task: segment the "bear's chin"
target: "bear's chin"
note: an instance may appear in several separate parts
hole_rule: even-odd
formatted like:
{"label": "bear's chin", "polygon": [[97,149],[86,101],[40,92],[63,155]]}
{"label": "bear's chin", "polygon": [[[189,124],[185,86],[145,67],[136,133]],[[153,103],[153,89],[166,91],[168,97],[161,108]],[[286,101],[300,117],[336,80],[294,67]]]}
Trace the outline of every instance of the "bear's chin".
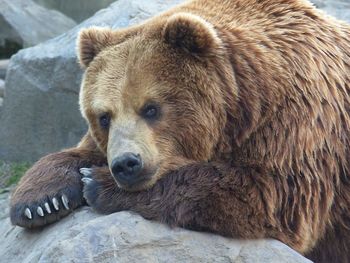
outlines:
{"label": "bear's chin", "polygon": [[141,174],[138,178],[131,183],[125,182],[121,182],[123,181],[116,179],[114,176],[113,178],[116,182],[119,188],[123,189],[123,190],[131,192],[135,192],[145,190],[150,188],[156,183],[158,176],[157,177],[158,171],[157,173],[158,169],[154,169],[151,171],[146,171]]}

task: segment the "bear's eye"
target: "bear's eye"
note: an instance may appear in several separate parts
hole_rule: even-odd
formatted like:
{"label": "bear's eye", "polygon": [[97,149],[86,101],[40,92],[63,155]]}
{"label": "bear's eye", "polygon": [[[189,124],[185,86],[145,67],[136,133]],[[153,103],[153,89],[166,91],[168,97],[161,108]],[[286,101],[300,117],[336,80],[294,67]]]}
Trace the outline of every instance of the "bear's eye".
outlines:
{"label": "bear's eye", "polygon": [[101,127],[105,129],[108,129],[109,127],[110,121],[110,117],[108,113],[106,113],[102,115],[99,118],[99,122]]}
{"label": "bear's eye", "polygon": [[146,104],[143,108],[141,112],[141,116],[146,119],[149,120],[155,120],[159,118],[160,113],[160,109],[158,105],[153,103],[151,104]]}

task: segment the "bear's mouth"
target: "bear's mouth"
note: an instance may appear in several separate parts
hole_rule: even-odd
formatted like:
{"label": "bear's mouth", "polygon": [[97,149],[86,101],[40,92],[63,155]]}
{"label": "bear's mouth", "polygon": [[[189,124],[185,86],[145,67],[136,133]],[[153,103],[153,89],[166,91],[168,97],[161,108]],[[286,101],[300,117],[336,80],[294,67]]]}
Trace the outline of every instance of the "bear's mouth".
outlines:
{"label": "bear's mouth", "polygon": [[149,168],[145,168],[141,173],[141,174],[136,177],[130,178],[132,179],[128,178],[119,177],[117,178],[113,176],[114,179],[120,188],[127,191],[139,191],[144,190],[148,188],[153,185],[152,183],[154,178],[153,178],[156,173],[158,169],[156,168],[151,169]]}

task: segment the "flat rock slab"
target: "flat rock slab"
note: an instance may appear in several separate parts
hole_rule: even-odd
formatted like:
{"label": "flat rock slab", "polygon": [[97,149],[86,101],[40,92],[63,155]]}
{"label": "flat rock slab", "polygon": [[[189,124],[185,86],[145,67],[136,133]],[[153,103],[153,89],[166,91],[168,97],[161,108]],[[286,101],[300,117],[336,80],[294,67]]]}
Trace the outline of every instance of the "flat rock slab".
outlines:
{"label": "flat rock slab", "polygon": [[30,231],[17,227],[11,227],[9,219],[1,220],[0,225],[0,236],[2,241],[0,248],[1,261],[9,263],[28,262],[97,262],[101,263],[114,262],[128,263],[137,262],[162,262],[166,263],[179,262],[222,262],[281,263],[285,262],[296,263],[311,262],[287,246],[275,240],[241,241],[225,238],[215,235],[190,231],[178,228],[172,229],[160,223],[148,221],[137,215],[127,212],[121,212],[105,216],[95,214],[88,208],[83,208],[61,221],[42,230]]}

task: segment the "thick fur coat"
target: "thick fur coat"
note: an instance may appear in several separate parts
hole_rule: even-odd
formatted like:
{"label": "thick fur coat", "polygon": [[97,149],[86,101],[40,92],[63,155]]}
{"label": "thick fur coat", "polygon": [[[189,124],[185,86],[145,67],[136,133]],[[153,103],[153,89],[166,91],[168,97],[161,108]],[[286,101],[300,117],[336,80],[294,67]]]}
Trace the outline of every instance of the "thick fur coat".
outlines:
{"label": "thick fur coat", "polygon": [[[81,32],[78,44],[80,62],[86,69],[80,100],[82,113],[89,123],[90,130],[78,147],[43,158],[27,173],[12,196],[11,218],[13,223],[27,227],[39,226],[56,221],[83,203],[82,184],[77,182],[78,170],[83,167],[93,167],[82,171],[85,176],[84,196],[88,203],[97,210],[106,213],[127,209],[135,211],[147,218],[199,231],[208,231],[235,238],[273,238],[278,239],[317,262],[350,262],[350,192],[349,155],[350,118],[350,26],[324,14],[305,0],[193,0],[172,9],[137,26],[118,31],[94,28],[86,29]],[[123,184],[111,175],[113,157],[119,155],[125,141],[133,141],[128,146],[141,154],[145,164],[144,180],[134,188]],[[40,216],[34,214],[37,208],[63,195],[70,200],[69,210],[60,210]],[[148,101],[156,101],[161,113],[155,121],[146,121],[140,112]],[[106,130],[101,128],[101,116],[109,122]],[[33,212],[31,220],[24,215],[27,208]],[[41,186],[46,190],[37,194]]]}

